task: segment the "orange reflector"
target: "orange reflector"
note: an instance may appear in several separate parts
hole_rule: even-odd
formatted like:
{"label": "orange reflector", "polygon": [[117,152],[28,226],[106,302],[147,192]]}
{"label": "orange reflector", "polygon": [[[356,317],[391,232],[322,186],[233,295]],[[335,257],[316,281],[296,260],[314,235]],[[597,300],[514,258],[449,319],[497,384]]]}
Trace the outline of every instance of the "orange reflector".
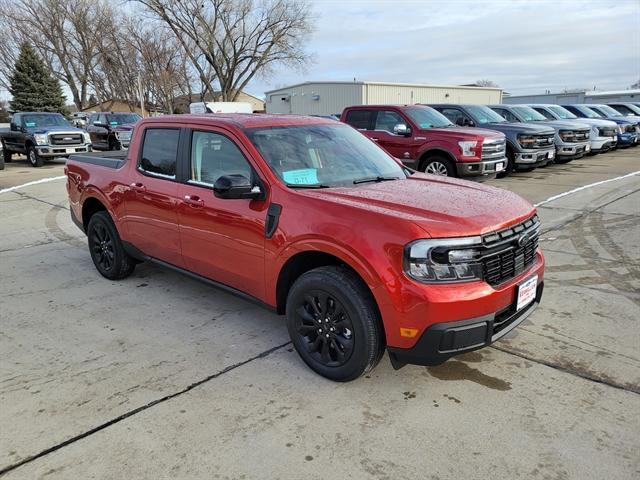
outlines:
{"label": "orange reflector", "polygon": [[402,328],[401,326],[400,331],[400,335],[403,337],[407,337],[411,338],[415,337],[418,333],[419,331],[418,329],[408,328]]}

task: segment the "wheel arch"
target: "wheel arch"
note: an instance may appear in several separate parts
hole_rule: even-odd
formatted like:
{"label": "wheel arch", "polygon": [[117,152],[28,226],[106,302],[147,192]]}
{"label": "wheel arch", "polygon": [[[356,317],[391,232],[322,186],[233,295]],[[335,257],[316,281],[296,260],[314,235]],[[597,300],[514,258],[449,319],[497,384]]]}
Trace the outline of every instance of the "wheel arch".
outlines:
{"label": "wheel arch", "polygon": [[439,147],[434,147],[428,149],[421,153],[419,157],[418,168],[420,171],[424,171],[424,167],[428,159],[435,156],[442,156],[451,162],[454,169],[457,162],[455,156],[449,151],[443,148]]}
{"label": "wheel arch", "polygon": [[104,211],[110,214],[106,206],[101,200],[94,196],[90,196],[85,199],[82,206],[82,222],[85,233],[86,232],[90,220],[92,216],[96,213],[100,211]]}

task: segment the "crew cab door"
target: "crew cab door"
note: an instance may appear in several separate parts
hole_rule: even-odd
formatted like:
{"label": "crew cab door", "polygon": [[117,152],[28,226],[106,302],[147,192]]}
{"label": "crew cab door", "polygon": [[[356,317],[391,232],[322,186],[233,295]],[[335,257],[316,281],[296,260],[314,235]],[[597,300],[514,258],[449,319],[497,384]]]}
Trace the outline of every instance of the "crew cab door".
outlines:
{"label": "crew cab door", "polygon": [[5,134],[4,139],[5,149],[16,152],[25,152],[25,136],[23,131],[24,129],[21,114],[14,114],[11,120],[9,131]]}
{"label": "crew cab door", "polygon": [[[417,159],[417,150],[418,144],[414,139],[411,123],[398,112],[393,110],[377,110],[373,129],[369,134],[369,136],[392,155],[404,162],[410,164],[414,164]],[[409,129],[407,135],[403,134],[398,134],[395,130],[398,125],[403,125]]]}
{"label": "crew cab door", "polygon": [[179,186],[177,179],[178,154],[181,132],[181,128],[153,127],[145,129],[140,145],[138,158],[129,161],[137,161],[136,167],[131,169],[131,174],[125,197],[125,228],[128,233],[127,240],[145,254],[179,267],[184,266],[181,250],[179,230],[178,226]]}
{"label": "crew cab door", "polygon": [[188,131],[185,160],[187,167],[186,183],[180,185],[179,191],[180,201],[178,212],[183,257],[188,270],[244,292],[256,298],[264,299],[264,260],[265,226],[268,204],[265,199],[225,199],[214,196],[213,186],[218,178],[225,175],[241,175],[258,183],[256,171],[249,160],[250,156],[235,136],[225,130],[207,127]]}

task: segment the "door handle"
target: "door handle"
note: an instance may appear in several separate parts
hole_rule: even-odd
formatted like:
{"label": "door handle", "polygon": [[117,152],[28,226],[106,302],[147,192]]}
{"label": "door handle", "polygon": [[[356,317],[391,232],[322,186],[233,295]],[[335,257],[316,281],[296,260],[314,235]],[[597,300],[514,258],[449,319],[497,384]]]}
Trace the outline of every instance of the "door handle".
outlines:
{"label": "door handle", "polygon": [[185,203],[193,206],[200,207],[204,206],[204,200],[203,200],[199,197],[195,195],[185,195],[184,197],[184,201]]}
{"label": "door handle", "polygon": [[377,137],[371,137],[371,138],[374,142],[378,142],[379,140],[379,138]]}
{"label": "door handle", "polygon": [[138,182],[133,182],[135,183],[131,183],[130,186],[131,190],[136,191],[134,192],[139,192],[143,193],[146,192],[146,188],[143,184]]}

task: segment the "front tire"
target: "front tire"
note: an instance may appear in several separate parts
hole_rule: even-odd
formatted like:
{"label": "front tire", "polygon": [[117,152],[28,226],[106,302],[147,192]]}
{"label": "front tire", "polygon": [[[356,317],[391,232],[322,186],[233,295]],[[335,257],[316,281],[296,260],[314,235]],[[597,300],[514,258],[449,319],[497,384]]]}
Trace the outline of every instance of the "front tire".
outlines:
{"label": "front tire", "polygon": [[44,158],[39,155],[36,148],[33,146],[29,146],[27,149],[27,157],[32,166],[38,168],[43,166],[44,164]]}
{"label": "front tire", "polygon": [[425,173],[442,176],[456,177],[456,173],[451,161],[448,159],[438,155],[428,157],[425,161],[421,170]]}
{"label": "front tire", "polygon": [[370,371],[380,360],[384,352],[384,334],[378,310],[372,295],[361,279],[353,272],[345,267],[331,266],[324,266],[306,272],[296,280],[288,294],[286,306],[286,315],[287,327],[295,349],[306,364],[318,374],[335,381],[345,382],[353,380]]}
{"label": "front tire", "polygon": [[514,171],[515,161],[515,156],[514,152],[507,148],[506,156],[507,160],[506,165],[504,170],[496,175],[496,178],[503,178],[509,175]]}
{"label": "front tire", "polygon": [[3,143],[2,148],[2,155],[3,163],[11,163],[12,159],[12,152],[5,147]]}
{"label": "front tire", "polygon": [[135,261],[126,252],[113,221],[107,212],[103,211],[99,211],[92,216],[88,224],[87,231],[88,243],[91,257],[96,268],[101,275],[111,280],[117,280],[125,278],[133,272],[135,268]]}

